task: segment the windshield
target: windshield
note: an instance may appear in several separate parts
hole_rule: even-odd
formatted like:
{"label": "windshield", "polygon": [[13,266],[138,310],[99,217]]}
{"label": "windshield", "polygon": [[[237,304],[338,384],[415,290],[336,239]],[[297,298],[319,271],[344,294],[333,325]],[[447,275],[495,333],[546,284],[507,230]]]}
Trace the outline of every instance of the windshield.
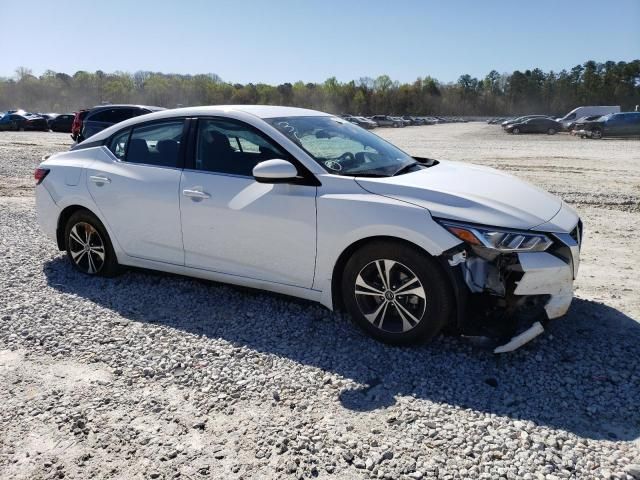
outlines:
{"label": "windshield", "polygon": [[324,168],[331,173],[340,175],[357,176],[391,176],[416,162],[412,157],[386,141],[362,128],[340,118],[327,116],[316,116],[312,117],[285,117],[264,119],[302,148]]}

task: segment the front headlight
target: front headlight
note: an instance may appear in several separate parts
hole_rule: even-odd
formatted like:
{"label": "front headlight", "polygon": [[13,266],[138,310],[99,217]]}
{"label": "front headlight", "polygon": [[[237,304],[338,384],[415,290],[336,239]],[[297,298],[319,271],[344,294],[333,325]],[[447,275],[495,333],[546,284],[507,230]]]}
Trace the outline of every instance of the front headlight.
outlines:
{"label": "front headlight", "polygon": [[550,247],[553,242],[544,234],[527,231],[523,231],[489,227],[483,227],[457,222],[445,220],[437,220],[441,225],[458,238],[469,244],[478,246],[502,252],[530,252],[543,251]]}

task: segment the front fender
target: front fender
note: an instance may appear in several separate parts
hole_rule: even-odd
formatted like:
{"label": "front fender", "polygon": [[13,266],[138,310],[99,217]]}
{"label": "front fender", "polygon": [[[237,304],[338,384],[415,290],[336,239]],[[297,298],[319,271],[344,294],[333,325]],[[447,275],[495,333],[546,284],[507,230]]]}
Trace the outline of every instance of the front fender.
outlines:
{"label": "front fender", "polygon": [[355,243],[368,238],[381,237],[389,237],[401,239],[417,246],[433,256],[437,256],[461,242],[434,221],[426,209],[409,203],[366,192],[358,186],[353,193],[333,193],[328,190],[325,179],[317,200],[317,218],[318,226],[316,271],[313,288],[323,292],[321,303],[332,309],[332,300],[331,287],[334,268],[342,253]]}

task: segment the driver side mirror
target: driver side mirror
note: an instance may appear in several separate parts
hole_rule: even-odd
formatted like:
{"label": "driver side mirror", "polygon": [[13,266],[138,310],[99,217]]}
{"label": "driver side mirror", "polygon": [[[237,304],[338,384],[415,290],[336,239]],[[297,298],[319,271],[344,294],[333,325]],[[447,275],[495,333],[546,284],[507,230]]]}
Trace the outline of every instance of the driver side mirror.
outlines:
{"label": "driver side mirror", "polygon": [[270,184],[283,183],[290,183],[297,179],[298,173],[296,167],[291,163],[285,160],[279,159],[274,159],[272,160],[267,160],[259,163],[254,167],[252,172],[254,177],[257,182]]}

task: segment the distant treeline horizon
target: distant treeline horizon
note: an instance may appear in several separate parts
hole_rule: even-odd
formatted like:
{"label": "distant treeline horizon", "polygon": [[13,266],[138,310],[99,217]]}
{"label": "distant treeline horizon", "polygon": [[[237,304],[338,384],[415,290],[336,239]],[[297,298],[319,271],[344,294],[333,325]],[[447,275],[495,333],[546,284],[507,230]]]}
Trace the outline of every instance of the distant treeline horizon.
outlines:
{"label": "distant treeline horizon", "polygon": [[0,78],[0,111],[22,108],[32,111],[61,113],[75,111],[103,103],[131,103],[167,107],[226,104],[266,104],[295,106],[336,113],[349,113],[359,115],[387,114],[495,116],[516,114],[541,113],[560,115],[580,105],[620,105],[623,111],[632,110],[640,103],[640,60],[601,63],[589,61],[568,70],[545,72],[538,68],[501,74],[494,69],[481,79],[464,74],[455,82],[443,83],[430,76],[418,77],[414,82],[401,83],[384,74],[376,78],[365,77],[343,83],[332,77],[321,83],[305,83],[301,81],[276,85],[257,83],[240,84],[226,82],[215,74],[168,74],[146,71],[113,73],[78,71],[71,75],[49,70],[37,77],[27,67],[18,67],[13,78]]}

